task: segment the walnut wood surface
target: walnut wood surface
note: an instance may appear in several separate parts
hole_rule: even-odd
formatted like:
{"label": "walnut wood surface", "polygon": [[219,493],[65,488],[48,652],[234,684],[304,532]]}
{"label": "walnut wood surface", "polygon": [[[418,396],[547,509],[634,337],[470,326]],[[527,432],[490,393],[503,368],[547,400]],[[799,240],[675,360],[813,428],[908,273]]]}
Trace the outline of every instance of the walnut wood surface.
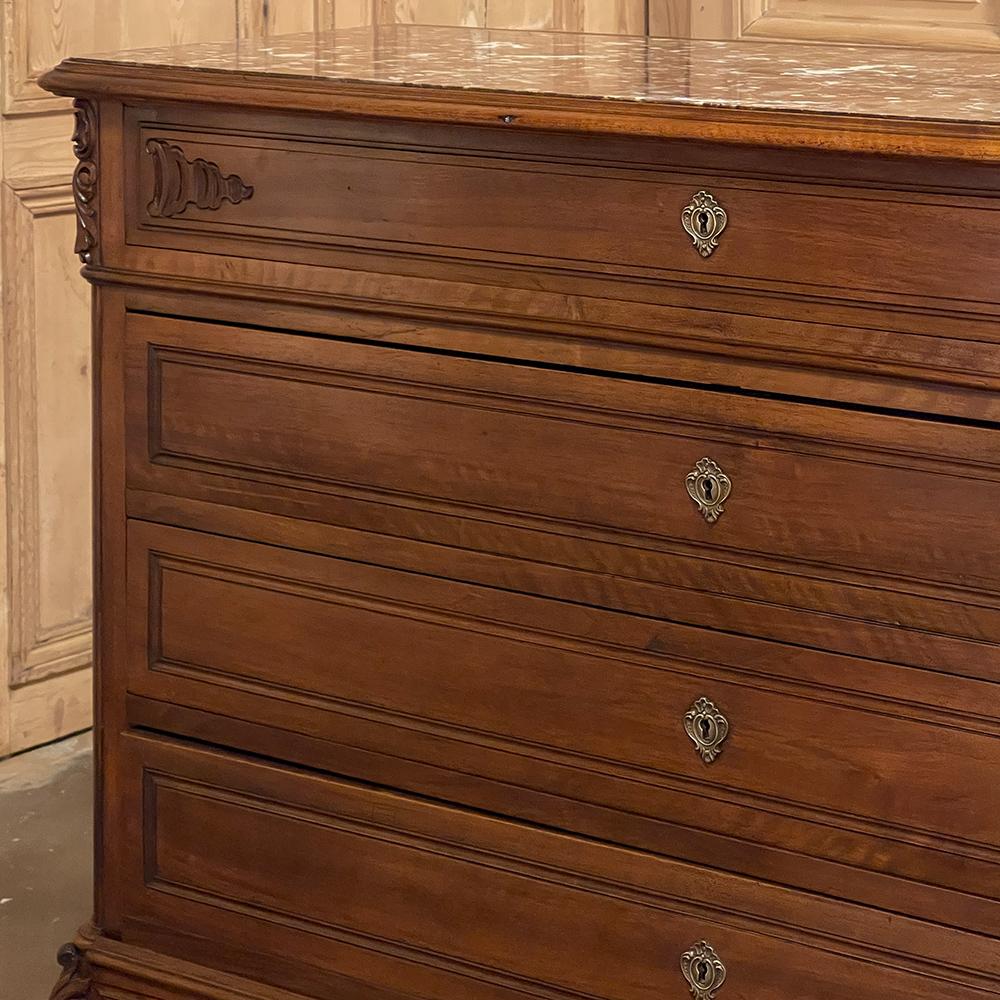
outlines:
{"label": "walnut wood surface", "polygon": [[[970,266],[966,247],[989,259],[1000,253],[993,177],[990,192],[933,190],[907,195],[869,183],[852,187],[816,182],[793,157],[783,177],[775,160],[767,178],[725,173],[725,160],[704,164],[712,174],[692,177],[688,163],[641,163],[663,153],[641,142],[622,152],[623,163],[595,157],[596,149],[571,148],[574,160],[517,148],[474,151],[475,136],[455,128],[438,132],[441,149],[419,149],[429,139],[406,130],[371,129],[321,141],[328,124],[316,119],[310,142],[295,142],[283,134],[281,119],[259,118],[256,135],[241,138],[191,130],[191,114],[181,143],[163,118],[177,111],[130,116],[137,125],[135,202],[126,235],[128,245],[201,251],[217,242],[221,253],[233,254],[249,240],[261,241],[261,258],[294,260],[296,248],[314,246],[313,261],[335,250],[460,262],[617,274],[632,279],[672,278],[696,282],[873,302],[918,297],[965,308],[967,303],[1000,303],[1000,292],[988,271]],[[717,250],[705,261],[679,223],[684,209],[705,186],[730,217]],[[199,162],[234,187],[224,211],[221,197],[198,205],[188,193],[164,210],[164,177],[176,177],[177,188]],[[172,170],[164,171],[164,149],[174,150]]]}
{"label": "walnut wood surface", "polygon": [[[241,68],[218,48],[64,64],[45,84],[81,99],[77,204],[86,275],[94,282],[98,710],[97,938],[85,940],[70,990],[130,1000],[341,1000],[689,997],[679,956],[708,939],[729,970],[718,1000],[961,1000],[1000,995],[997,800],[1000,616],[996,515],[1000,477],[997,123],[990,56],[908,55],[906,94],[842,72],[859,54],[773,46],[774,67],[747,68],[756,50],[561,37],[526,43],[538,62],[502,86],[458,61],[417,80],[407,44],[438,39],[437,55],[511,40],[433,31],[382,36],[381,63],[346,80],[320,48],[309,65],[282,72],[298,41],[247,51]],[[713,53],[746,84],[740,107],[718,107],[665,84]],[[717,251],[700,257],[680,219],[696,192],[712,192],[729,216]],[[685,477],[706,457],[732,481],[724,515],[709,525],[688,494]],[[720,756],[706,765],[685,730],[684,713],[708,697],[730,724]],[[824,67],[836,74],[822,110],[761,89]],[[621,90],[640,56],[658,93]],[[924,103],[946,75],[956,87],[933,121]],[[339,67],[356,65],[363,35],[346,36]],[[560,79],[543,95],[526,77]],[[894,118],[879,102],[901,96]]]}
{"label": "walnut wood surface", "polygon": [[[123,867],[133,940],[231,972],[249,962],[262,980],[330,1000],[345,995],[340,977],[354,977],[371,986],[425,996],[501,997],[529,988],[551,996],[678,997],[688,995],[679,967],[680,954],[706,936],[725,958],[737,997],[834,997],[849,992],[867,1000],[891,995],[971,1000],[973,984],[997,992],[981,975],[969,976],[966,960],[983,961],[985,940],[950,931],[935,944],[929,926],[905,921],[883,938],[877,959],[864,939],[868,915],[854,906],[818,904],[808,914],[773,889],[658,858],[393,794],[142,738],[130,737],[127,791],[135,823]],[[963,954],[937,982],[919,975],[920,967],[948,944]],[[915,955],[913,948],[922,938],[930,951]],[[831,950],[830,933],[841,938]]]}
{"label": "walnut wood surface", "polygon": [[[681,823],[701,859],[713,838],[752,839],[765,849],[752,855],[733,850],[715,864],[773,878],[780,865],[776,849],[794,840],[799,856],[780,876],[790,884],[815,886],[829,860],[858,869],[859,892],[884,891],[880,904],[966,926],[997,920],[1000,911],[971,896],[1000,900],[995,815],[1000,806],[977,781],[1000,732],[1000,722],[971,724],[963,712],[983,691],[980,683],[951,684],[947,703],[928,708],[942,690],[917,672],[883,666],[883,690],[843,693],[846,682],[861,688],[870,665],[814,652],[775,677],[780,649],[639,618],[423,576],[220,539],[134,522],[130,530],[129,689],[141,698],[286,730],[446,767],[462,746],[462,770],[469,779],[523,783],[549,794],[549,823],[559,825],[574,798],[613,808],[627,804],[660,824],[659,850],[676,854],[679,846],[662,825]],[[698,698],[709,695],[731,722],[731,733],[714,764],[705,765],[684,731],[684,716]],[[897,881],[925,873],[934,866],[937,887],[917,894]],[[236,726],[227,741],[266,754],[271,747]],[[330,748],[316,747],[297,760],[328,768]],[[151,719],[156,709],[136,702],[136,718]],[[449,795],[477,805],[476,793],[451,790]],[[637,836],[623,818],[615,840]],[[530,757],[535,767],[518,768],[516,757]]]}
{"label": "walnut wood surface", "polygon": [[[982,529],[996,503],[994,436],[989,430],[853,412],[454,357],[137,316],[128,320],[128,400],[129,484],[133,489],[214,499],[280,513],[307,510],[309,518],[575,566],[670,586],[654,613],[682,621],[818,644],[802,612],[840,617],[837,649],[881,658],[982,678],[995,676],[997,557]],[[735,483],[720,523],[707,525],[686,493],[685,477],[706,454],[719,462]],[[581,590],[573,597],[617,607],[619,598]],[[888,619],[895,627],[876,641],[870,633]],[[759,622],[761,600],[773,605],[766,625]],[[955,564],[942,557],[945,550],[962,554]]]}

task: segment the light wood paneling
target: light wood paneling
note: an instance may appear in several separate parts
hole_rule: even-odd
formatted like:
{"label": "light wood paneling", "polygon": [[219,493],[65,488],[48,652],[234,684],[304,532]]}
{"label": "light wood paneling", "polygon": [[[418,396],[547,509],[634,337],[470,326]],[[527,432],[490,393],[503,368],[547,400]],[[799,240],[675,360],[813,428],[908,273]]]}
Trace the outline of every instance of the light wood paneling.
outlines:
{"label": "light wood paneling", "polygon": [[9,550],[8,525],[7,470],[8,465],[5,435],[2,431],[7,407],[4,375],[7,369],[7,346],[4,338],[0,336],[0,470],[4,470],[0,477],[0,559],[4,564],[0,573],[0,760],[10,752],[10,701],[11,689],[9,685],[10,665],[10,597],[9,584],[10,574],[6,565],[6,557]]}
{"label": "light wood paneling", "polygon": [[1000,5],[993,0],[702,0],[649,0],[649,33],[661,36],[675,35],[708,38],[756,37],[808,41],[924,45],[931,47],[1000,48]]}
{"label": "light wood paneling", "polygon": [[38,74],[66,56],[113,49],[231,38],[239,34],[274,34],[369,22],[373,0],[7,0],[3,3],[2,110],[0,226],[3,303],[0,344],[0,582],[0,757],[87,727],[90,719],[91,649],[89,290],[79,277],[73,242],[71,119],[67,102],[44,94],[35,83]]}
{"label": "light wood paneling", "polygon": [[359,26],[371,24],[374,10],[373,0],[317,0],[316,23],[324,28],[342,28]]}
{"label": "light wood paneling", "polygon": [[[186,42],[229,39],[241,34],[273,34],[312,30],[314,26],[330,26],[334,22],[337,0],[132,0],[8,0],[3,4],[4,28],[4,109],[7,114],[64,108],[66,102],[43,94],[35,82],[40,73],[68,55]],[[363,23],[362,0],[343,0],[346,23]]]}
{"label": "light wood paneling", "polygon": [[[236,30],[236,12],[231,4],[207,3],[203,0],[128,0],[110,5],[104,0],[88,0],[94,8],[94,15],[117,34],[116,48],[146,47],[167,43],[178,44],[201,40],[232,38]],[[97,30],[99,38],[103,43],[106,29],[99,26]],[[113,13],[105,15],[102,9],[110,6],[115,8]]]}
{"label": "light wood paneling", "polygon": [[486,0],[379,0],[378,10],[380,23],[484,26],[486,22]]}
{"label": "light wood paneling", "polygon": [[654,35],[689,35],[702,38],[754,37],[808,41],[921,45],[925,46],[993,49],[1000,46],[1000,5],[992,0],[704,0],[649,0],[650,33]]}
{"label": "light wood paneling", "polygon": [[6,183],[3,194],[5,355],[8,536],[11,614],[10,629],[10,682],[14,685],[89,665],[91,656],[90,506],[89,361],[89,315],[87,291],[76,278],[77,266],[71,246],[75,223],[70,185],[60,181],[19,190]]}
{"label": "light wood paneling", "polygon": [[82,670],[12,689],[9,701],[9,753],[16,753],[88,728],[92,718],[92,679],[90,670]]}
{"label": "light wood paneling", "polygon": [[644,34],[646,17],[645,0],[487,0],[487,25],[494,28],[519,28],[595,32],[615,34]]}
{"label": "light wood paneling", "polygon": [[[296,0],[261,3],[256,0],[237,0],[237,17],[240,37],[258,37],[302,32],[330,26],[323,21],[322,13],[329,10],[330,4],[317,3],[312,0]],[[210,37],[214,28],[209,24],[202,27],[202,37]],[[224,37],[228,37],[233,33],[231,24]],[[197,3],[204,3],[204,0],[192,0]],[[212,4],[205,4],[205,8],[211,8]]]}
{"label": "light wood paneling", "polygon": [[0,724],[0,753],[13,752],[87,726],[87,702],[78,693],[90,687],[91,642],[89,294],[79,279],[72,243],[75,228],[72,192],[66,175],[7,179],[2,187],[3,277],[3,428],[6,480],[4,532],[7,588],[4,612],[7,626],[0,671],[5,717]]}
{"label": "light wood paneling", "polygon": [[372,0],[318,0],[316,22],[325,28],[342,28],[366,25],[372,23],[373,7]]}
{"label": "light wood paneling", "polygon": [[691,0],[648,0],[648,28],[651,35],[658,36],[677,36],[684,37],[689,35],[691,30]]}
{"label": "light wood paneling", "polygon": [[432,24],[476,26],[480,27],[612,33],[617,34],[642,34],[645,30],[646,9],[644,0],[377,0],[376,15],[381,24]]}
{"label": "light wood paneling", "polygon": [[555,10],[556,4],[555,0],[494,0],[488,5],[487,14],[488,27],[497,28],[538,29],[551,29],[554,25],[556,14]]}
{"label": "light wood paneling", "polygon": [[1000,6],[991,0],[743,0],[743,33],[750,36],[841,42],[866,42],[994,49],[1000,47]]}

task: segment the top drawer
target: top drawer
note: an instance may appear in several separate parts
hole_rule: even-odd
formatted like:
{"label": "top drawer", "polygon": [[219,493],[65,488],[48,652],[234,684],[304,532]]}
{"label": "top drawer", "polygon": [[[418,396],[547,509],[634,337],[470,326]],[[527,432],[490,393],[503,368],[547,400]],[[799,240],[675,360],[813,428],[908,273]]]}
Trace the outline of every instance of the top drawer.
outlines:
{"label": "top drawer", "polygon": [[[727,175],[704,150],[699,158],[677,144],[534,136],[530,145],[474,130],[412,130],[384,125],[337,134],[329,122],[299,120],[295,139],[277,117],[272,128],[194,111],[190,114],[131,111],[130,152],[138,181],[126,224],[128,244],[327,264],[334,250],[370,258],[375,254],[436,262],[487,263],[683,281],[844,299],[885,299],[899,296],[1000,304],[994,265],[1000,261],[1000,217],[994,200],[974,194],[977,175],[970,169],[971,194],[941,194],[955,179],[924,177],[925,190],[893,190],[883,165],[878,182],[857,183],[849,167],[830,169],[820,157],[806,164],[780,153]],[[707,202],[695,202],[703,189],[715,199],[726,220]],[[686,207],[697,205],[690,220],[693,236],[681,224]],[[810,182],[807,170],[830,175]],[[186,124],[163,123],[170,113]],[[728,152],[727,166],[742,154]]]}

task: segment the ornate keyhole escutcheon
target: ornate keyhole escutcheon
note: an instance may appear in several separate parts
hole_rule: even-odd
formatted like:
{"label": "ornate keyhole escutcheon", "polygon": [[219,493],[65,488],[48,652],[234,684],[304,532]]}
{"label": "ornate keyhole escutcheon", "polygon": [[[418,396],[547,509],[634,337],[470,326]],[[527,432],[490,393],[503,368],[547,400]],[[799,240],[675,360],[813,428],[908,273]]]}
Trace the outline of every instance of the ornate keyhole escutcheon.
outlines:
{"label": "ornate keyhole escutcheon", "polygon": [[705,191],[699,191],[684,209],[681,216],[683,226],[701,256],[707,258],[718,248],[720,238],[728,223],[727,213],[711,194]]}
{"label": "ornate keyhole escutcheon", "polygon": [[710,699],[703,697],[698,699],[684,717],[685,730],[695,746],[703,761],[707,764],[714,762],[721,752],[723,744],[729,733],[729,722]]}
{"label": "ornate keyhole escutcheon", "polygon": [[714,524],[724,512],[724,505],[732,490],[732,481],[715,462],[708,458],[703,458],[687,476],[686,481],[688,493],[709,524]]}
{"label": "ornate keyhole escutcheon", "polygon": [[690,988],[691,994],[694,1000],[713,1000],[725,981],[727,973],[725,967],[715,950],[705,941],[700,941],[682,955],[680,963],[682,972]]}

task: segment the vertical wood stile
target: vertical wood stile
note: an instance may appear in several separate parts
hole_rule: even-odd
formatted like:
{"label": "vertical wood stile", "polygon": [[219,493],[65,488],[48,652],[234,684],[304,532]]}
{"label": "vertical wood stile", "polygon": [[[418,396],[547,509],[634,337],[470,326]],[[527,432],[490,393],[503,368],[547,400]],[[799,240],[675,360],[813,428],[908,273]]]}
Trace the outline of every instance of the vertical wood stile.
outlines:
{"label": "vertical wood stile", "polygon": [[592,32],[615,34],[643,34],[646,21],[646,0],[486,0],[486,22],[489,27],[500,28]]}

